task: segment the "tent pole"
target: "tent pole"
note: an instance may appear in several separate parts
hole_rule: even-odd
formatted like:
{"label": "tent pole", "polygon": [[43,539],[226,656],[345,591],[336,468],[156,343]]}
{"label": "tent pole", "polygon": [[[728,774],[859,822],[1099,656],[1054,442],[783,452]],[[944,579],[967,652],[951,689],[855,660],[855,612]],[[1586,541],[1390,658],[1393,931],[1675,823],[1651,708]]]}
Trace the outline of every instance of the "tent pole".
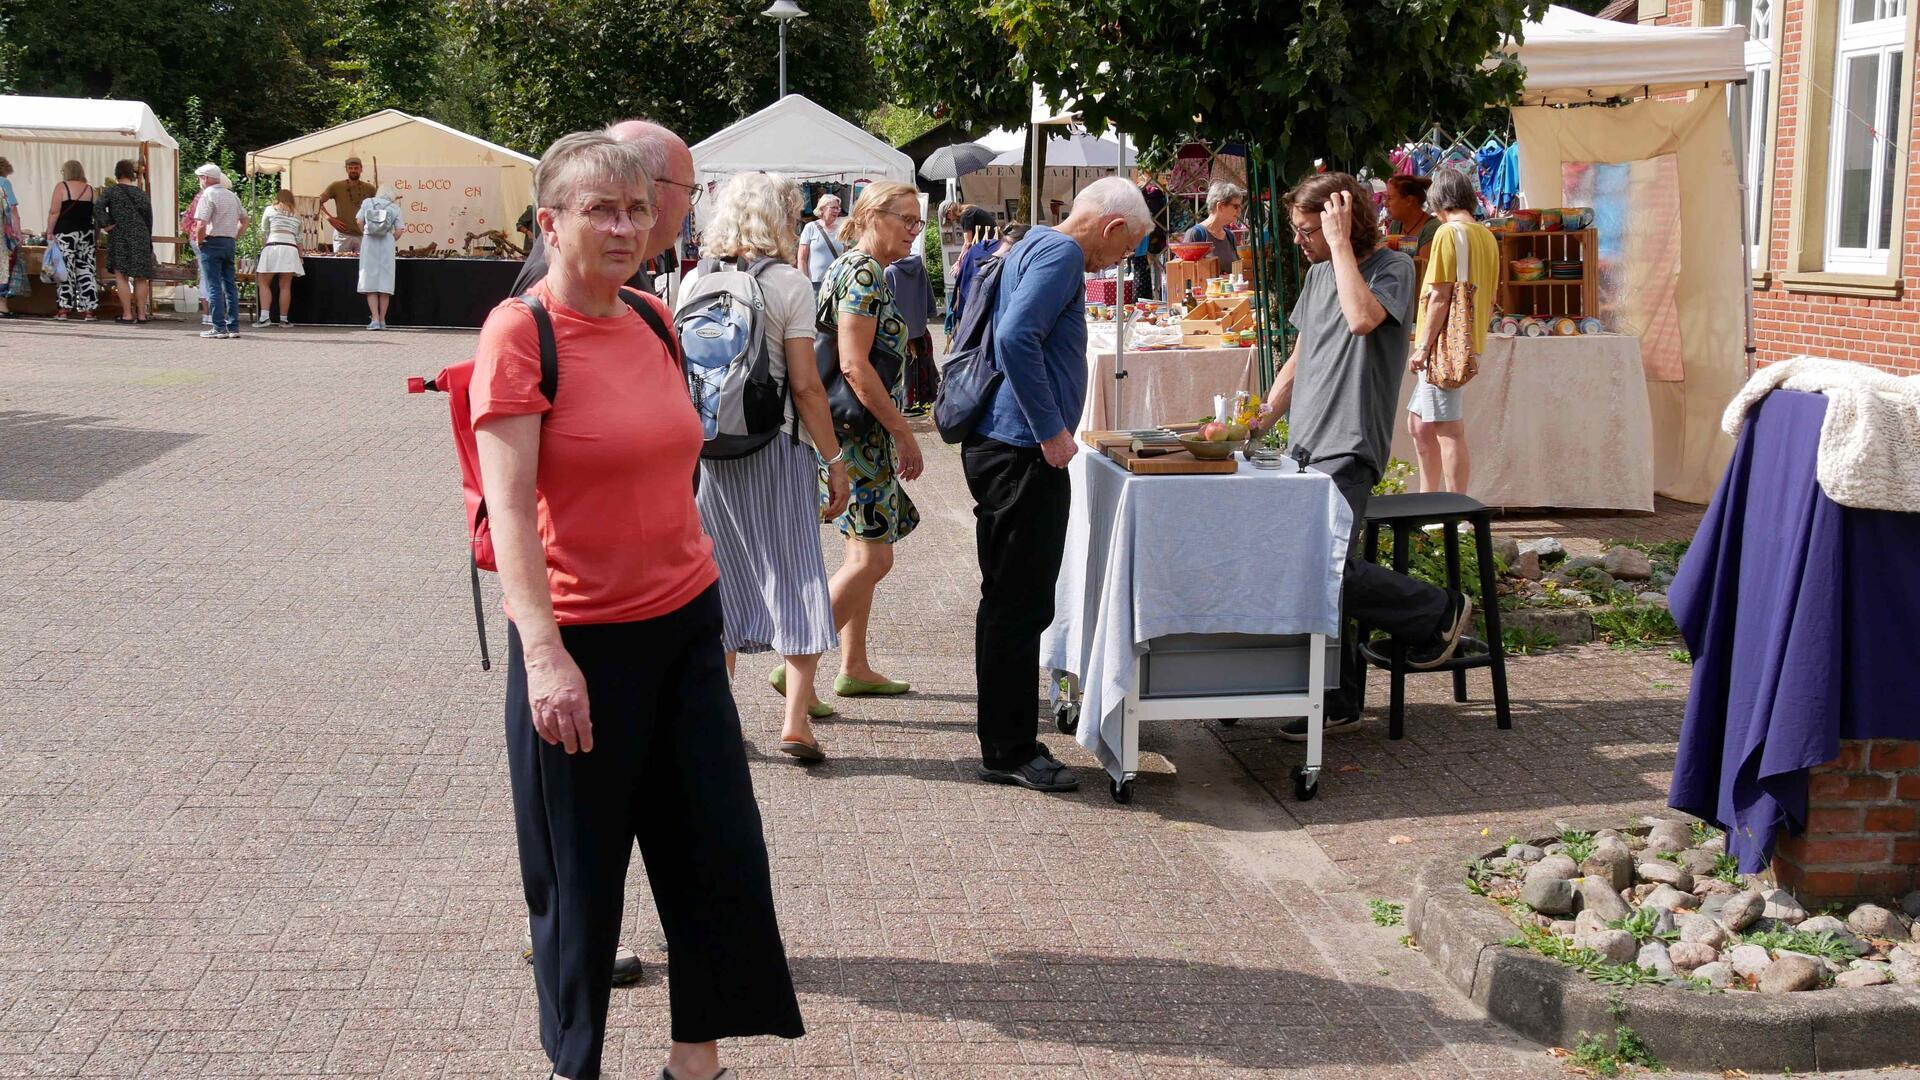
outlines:
{"label": "tent pole", "polygon": [[[1115,341],[1113,396],[1111,415],[1117,430],[1128,430],[1122,411],[1123,399],[1122,382],[1126,377],[1126,333],[1128,324],[1125,286],[1131,279],[1132,254],[1123,259],[1116,269],[1114,300]],[[1127,139],[1124,131],[1117,131],[1119,151],[1116,175],[1124,175]]]}
{"label": "tent pole", "polygon": [[[1756,357],[1752,279],[1753,238],[1751,234],[1752,223],[1749,202],[1751,178],[1747,174],[1748,162],[1745,141],[1739,137],[1746,125],[1748,116],[1735,116],[1736,110],[1729,107],[1728,113],[1734,136],[1734,148],[1739,157],[1736,166],[1739,179],[1742,253],[1741,281],[1744,304],[1744,351],[1747,376],[1751,377],[1755,369]],[[1749,86],[1748,80],[1742,79],[1731,85]]]}
{"label": "tent pole", "polygon": [[1029,128],[1030,144],[1027,154],[1027,163],[1030,180],[1029,187],[1029,224],[1036,226],[1040,223],[1041,159],[1039,140],[1044,137],[1042,125],[1034,121],[1030,118]]}

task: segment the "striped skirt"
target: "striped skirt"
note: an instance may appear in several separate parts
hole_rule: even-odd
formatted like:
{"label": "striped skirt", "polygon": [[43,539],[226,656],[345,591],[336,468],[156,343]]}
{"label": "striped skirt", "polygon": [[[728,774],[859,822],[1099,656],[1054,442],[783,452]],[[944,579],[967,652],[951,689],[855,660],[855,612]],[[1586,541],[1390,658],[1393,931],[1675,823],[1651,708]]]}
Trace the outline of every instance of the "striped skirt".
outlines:
{"label": "striped skirt", "polygon": [[812,449],[782,434],[760,450],[740,460],[702,460],[700,485],[696,501],[718,562],[726,650],[741,653],[776,652],[784,656],[819,654],[838,646],[821,548],[817,461]]}

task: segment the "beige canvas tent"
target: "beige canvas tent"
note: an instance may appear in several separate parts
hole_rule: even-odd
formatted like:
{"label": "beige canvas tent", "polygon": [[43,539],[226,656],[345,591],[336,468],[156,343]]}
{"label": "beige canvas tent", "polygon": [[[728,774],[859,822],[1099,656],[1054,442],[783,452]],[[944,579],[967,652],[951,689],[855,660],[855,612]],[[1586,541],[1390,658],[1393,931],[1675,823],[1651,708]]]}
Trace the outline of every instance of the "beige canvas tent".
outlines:
{"label": "beige canvas tent", "polygon": [[362,159],[365,181],[380,181],[382,168],[390,179],[397,171],[433,167],[456,169],[498,169],[493,205],[482,208],[487,225],[513,236],[513,224],[532,199],[532,176],[536,159],[429,119],[389,109],[247,154],[248,174],[280,173],[282,186],[301,198],[318,198],[328,184],[345,177],[344,162],[350,155]]}
{"label": "beige canvas tent", "polygon": [[[145,103],[128,101],[14,96],[0,96],[0,156],[8,157],[15,171],[9,179],[19,200],[22,221],[28,231],[37,233],[44,228],[47,206],[61,178],[61,165],[70,159],[81,162],[89,179],[97,183],[110,180],[118,160],[144,162],[148,171],[148,190],[154,209],[154,236],[174,236],[178,169],[178,144]],[[156,256],[165,263],[174,260],[174,244],[155,243]]]}

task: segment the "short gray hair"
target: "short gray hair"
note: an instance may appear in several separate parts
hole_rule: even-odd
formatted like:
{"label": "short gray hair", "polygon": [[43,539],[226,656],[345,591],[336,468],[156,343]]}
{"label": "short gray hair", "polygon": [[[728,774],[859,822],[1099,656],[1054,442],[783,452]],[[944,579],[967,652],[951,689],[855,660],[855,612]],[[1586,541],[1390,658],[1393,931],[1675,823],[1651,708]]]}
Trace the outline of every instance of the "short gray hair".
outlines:
{"label": "short gray hair", "polygon": [[534,170],[535,201],[538,206],[549,208],[567,207],[580,188],[590,182],[608,182],[620,186],[642,186],[651,202],[653,198],[653,175],[646,168],[646,155],[638,143],[617,141],[600,130],[566,134],[549,146]]}
{"label": "short gray hair", "polygon": [[1427,193],[1426,205],[1429,212],[1439,214],[1451,211],[1473,211],[1478,207],[1479,195],[1476,185],[1464,172],[1450,167],[1441,167],[1432,176],[1432,183]]}
{"label": "short gray hair", "polygon": [[1153,229],[1153,218],[1139,187],[1125,177],[1109,176],[1095,181],[1076,195],[1072,204],[1072,213],[1088,213],[1103,217],[1117,216],[1123,219],[1134,234],[1145,234]]}
{"label": "short gray hair", "polygon": [[773,256],[792,263],[797,247],[796,227],[801,215],[802,203],[800,188],[794,180],[780,173],[738,172],[718,190],[703,237],[702,253],[718,257]]}
{"label": "short gray hair", "polygon": [[1247,189],[1228,181],[1218,180],[1211,183],[1207,191],[1206,202],[1207,211],[1211,212],[1221,205],[1231,202],[1238,202],[1244,207],[1248,194]]}

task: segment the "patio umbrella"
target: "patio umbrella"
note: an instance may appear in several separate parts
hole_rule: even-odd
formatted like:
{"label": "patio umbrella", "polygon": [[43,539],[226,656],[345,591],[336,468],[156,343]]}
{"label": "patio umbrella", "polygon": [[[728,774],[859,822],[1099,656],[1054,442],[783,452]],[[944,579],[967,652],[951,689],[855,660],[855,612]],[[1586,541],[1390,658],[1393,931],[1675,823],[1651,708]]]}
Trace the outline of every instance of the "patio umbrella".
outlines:
{"label": "patio umbrella", "polygon": [[931,180],[952,180],[986,166],[994,157],[993,152],[977,143],[969,142],[937,148],[922,164],[919,171],[922,177]]}
{"label": "patio umbrella", "polygon": [[[1045,164],[1049,167],[1102,168],[1115,170],[1122,162],[1122,149],[1119,143],[1086,134],[1074,134],[1067,136],[1054,136],[1048,139]],[[989,163],[996,166],[1019,166],[1024,163],[1025,145],[998,155]],[[1137,155],[1130,147],[1125,154],[1125,165],[1136,165]]]}

